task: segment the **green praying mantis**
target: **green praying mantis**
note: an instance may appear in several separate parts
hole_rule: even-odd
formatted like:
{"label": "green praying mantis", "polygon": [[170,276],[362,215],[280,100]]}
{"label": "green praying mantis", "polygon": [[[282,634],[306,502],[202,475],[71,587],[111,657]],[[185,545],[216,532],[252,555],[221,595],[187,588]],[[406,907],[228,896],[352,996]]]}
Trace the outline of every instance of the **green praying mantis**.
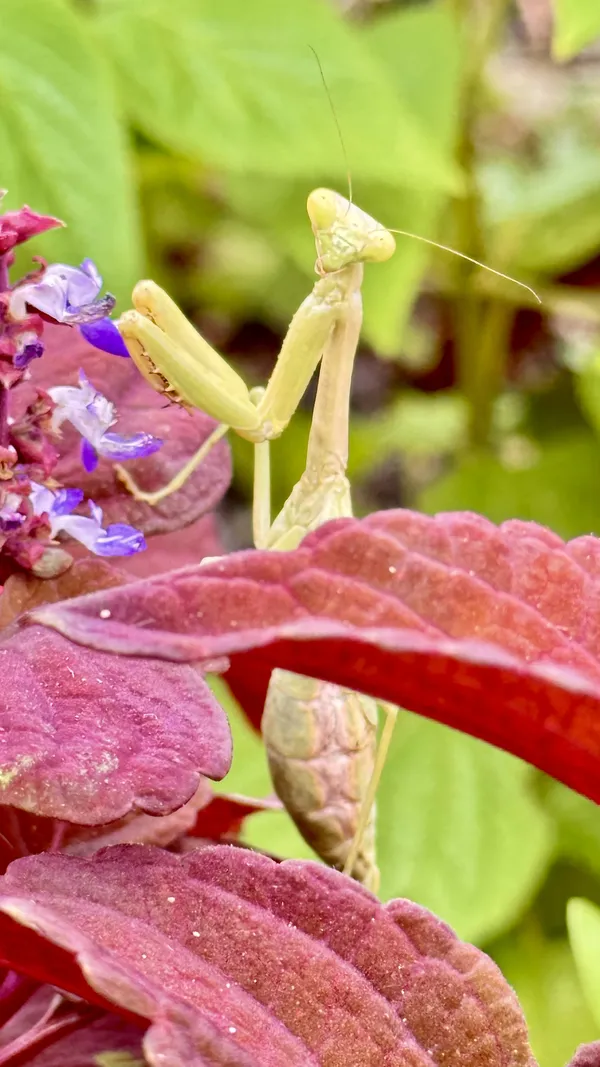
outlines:
{"label": "green praying mantis", "polygon": [[[151,282],[140,282],[133,292],[134,309],[122,315],[118,325],[133,360],[151,385],[175,401],[207,412],[221,422],[199,451],[166,487],[154,494],[140,491],[125,470],[119,474],[135,497],[154,504],[180,487],[217,440],[230,428],[255,444],[253,524],[255,546],[275,550],[295,549],[305,535],[329,519],[353,514],[347,477],[349,399],[353,364],[362,322],[361,286],[364,262],[385,262],[395,251],[394,237],[370,216],[341,195],[322,188],[309,194],[307,209],[315,237],[317,282],[294,316],[267,388],[250,390],[215,350],[199,335],[166,294]],[[270,680],[262,726],[274,787],[305,838],[324,860],[345,870],[376,891],[379,880],[375,857],[373,803],[378,707],[369,697],[278,669]],[[270,515],[269,442],[285,430],[321,359],[322,363],[304,473],[273,524]]]}
{"label": "green praying mantis", "polygon": [[[292,319],[267,387],[249,390],[241,378],[199,334],[166,293],[149,280],[138,283],[133,294],[134,308],[121,316],[118,326],[133,360],[150,384],[173,401],[208,413],[220,423],[200,449],[167,486],[154,493],[142,492],[122,467],[117,473],[135,498],[154,504],[181,487],[213,446],[230,428],[255,445],[253,529],[256,548],[291,551],[311,531],[330,519],[352,515],[350,486],[347,477],[350,384],[362,320],[361,287],[365,263],[385,262],[396,250],[393,234],[346,197],[327,189],[317,189],[308,196],[307,209],[315,239],[317,282]],[[379,880],[375,851],[375,795],[394,726],[397,709],[382,704],[385,717],[379,744],[377,704],[369,697],[317,680],[275,669],[271,677],[261,726],[275,790],[306,840],[324,861],[346,872],[376,893]],[[283,434],[320,362],[321,367],[303,475],[273,523],[270,514],[269,442]],[[437,244],[417,235],[405,234],[430,244]]]}

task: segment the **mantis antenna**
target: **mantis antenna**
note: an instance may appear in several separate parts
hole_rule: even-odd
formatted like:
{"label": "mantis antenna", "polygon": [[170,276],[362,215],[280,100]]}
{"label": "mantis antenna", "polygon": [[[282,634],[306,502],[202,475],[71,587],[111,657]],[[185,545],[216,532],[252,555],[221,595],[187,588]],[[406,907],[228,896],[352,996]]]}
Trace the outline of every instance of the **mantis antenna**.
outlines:
{"label": "mantis antenna", "polygon": [[[412,232],[388,227],[384,227],[387,232],[410,238],[458,257],[526,290],[531,294],[541,306],[542,300],[534,289],[525,283],[478,260],[449,246]],[[313,46],[308,45],[314,56],[335,125],[346,168],[349,206],[353,205],[353,193],[352,178],[348,155],[341,128],[332,97],[319,56]]]}
{"label": "mantis antenna", "polygon": [[537,302],[541,305],[542,301],[534,289],[525,283],[482,262],[474,258],[451,247],[408,231],[388,227],[382,228],[390,232],[416,240],[451,254],[469,262],[526,290],[533,295]]}
{"label": "mantis antenna", "polygon": [[318,54],[312,45],[307,45],[313,54],[317,65],[324,90],[326,94],[336,129],[346,168],[346,172],[348,191],[348,199],[350,207],[353,203],[353,195],[352,178],[348,155],[339,121],[328,84],[326,80],[322,65]]}

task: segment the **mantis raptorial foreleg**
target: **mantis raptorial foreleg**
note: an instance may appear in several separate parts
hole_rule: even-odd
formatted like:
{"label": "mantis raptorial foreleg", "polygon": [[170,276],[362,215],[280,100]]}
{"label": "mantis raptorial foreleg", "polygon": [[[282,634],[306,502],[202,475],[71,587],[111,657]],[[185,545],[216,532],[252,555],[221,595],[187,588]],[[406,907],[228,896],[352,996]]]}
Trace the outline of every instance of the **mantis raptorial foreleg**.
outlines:
{"label": "mantis raptorial foreleg", "polygon": [[[202,338],[167,294],[151,281],[140,281],[133,291],[134,308],[121,316],[118,326],[132,358],[151,387],[183,406],[202,410],[220,422],[219,437],[229,428],[256,444],[279,437],[293,415],[315,371],[337,320],[346,312],[345,280],[340,276],[340,267],[348,263],[385,261],[395,249],[393,237],[372,218],[338,194],[320,188],[309,195],[307,207],[318,249],[317,270],[319,276],[312,290],[293,317],[268,384],[258,397],[225,360]],[[136,498],[155,504],[181,486],[206,455],[208,440],[175,478],[164,488],[149,494],[138,488],[125,470],[117,468],[119,475]]]}

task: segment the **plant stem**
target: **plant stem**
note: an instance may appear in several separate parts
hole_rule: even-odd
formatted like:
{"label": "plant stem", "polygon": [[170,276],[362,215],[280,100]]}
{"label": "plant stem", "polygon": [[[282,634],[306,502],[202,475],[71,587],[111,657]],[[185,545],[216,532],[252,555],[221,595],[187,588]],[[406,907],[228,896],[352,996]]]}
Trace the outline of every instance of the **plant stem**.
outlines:
{"label": "plant stem", "polygon": [[[471,285],[475,266],[462,260],[457,263],[456,281],[455,328],[459,384],[470,407],[470,439],[473,444],[482,445],[488,442],[494,398],[502,383],[507,326],[502,302],[491,300],[483,304]],[[481,6],[469,0],[453,0],[455,15],[465,34],[465,54],[469,57],[464,71],[461,98],[461,131],[456,155],[464,173],[467,185],[466,195],[455,201],[454,212],[459,250],[485,263],[486,254],[476,173],[475,127],[479,106],[478,102],[482,78],[488,56],[494,45],[503,22],[507,0],[489,0]]]}
{"label": "plant stem", "polygon": [[0,382],[0,447],[7,448],[9,443],[9,426],[8,422],[9,406],[9,389]]}
{"label": "plant stem", "polygon": [[499,300],[492,300],[482,309],[481,320],[481,332],[478,343],[476,359],[473,363],[471,390],[470,434],[472,443],[477,446],[484,446],[488,444],[492,423],[495,398],[501,390],[503,385],[506,359],[514,310],[510,305]]}
{"label": "plant stem", "polygon": [[12,256],[12,253],[6,253],[0,256],[0,292],[3,292],[9,289],[9,270],[10,260]]}

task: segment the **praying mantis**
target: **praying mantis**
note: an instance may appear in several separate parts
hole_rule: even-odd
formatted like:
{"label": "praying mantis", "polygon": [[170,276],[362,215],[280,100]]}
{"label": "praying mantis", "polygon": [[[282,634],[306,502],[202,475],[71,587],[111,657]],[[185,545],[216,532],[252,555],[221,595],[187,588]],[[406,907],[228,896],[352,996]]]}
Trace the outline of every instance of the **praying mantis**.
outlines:
{"label": "praying mantis", "polygon": [[[118,473],[134,496],[153,504],[180,487],[218,439],[230,428],[255,444],[253,524],[255,547],[281,551],[295,548],[306,534],[329,519],[352,515],[350,488],[347,478],[349,399],[353,364],[362,322],[361,287],[364,263],[386,261],[396,249],[392,234],[348,199],[331,190],[317,189],[308,196],[307,209],[315,238],[317,282],[293,318],[267,388],[250,390],[217,352],[196,331],[168,296],[152,282],[140,282],[133,292],[134,309],[121,316],[118,326],[134,362],[152,386],[178,403],[204,410],[221,423],[192,459],[165,488],[154,493],[141,492],[125,470]],[[379,878],[375,858],[373,801],[378,767],[383,764],[384,752],[376,760],[377,706],[371,698],[313,679],[275,669],[270,682],[261,726],[275,789],[306,840],[325,861],[347,872],[376,892]],[[283,433],[322,358],[322,363],[304,472],[274,523],[270,523],[269,442]],[[387,718],[393,720],[394,709],[386,707]]]}
{"label": "praying mantis", "polygon": [[[181,487],[213,446],[230,428],[255,445],[253,532],[256,547],[279,551],[295,549],[305,535],[332,518],[352,516],[350,486],[347,478],[349,401],[353,364],[362,322],[361,287],[365,263],[385,262],[396,250],[393,234],[350,200],[328,189],[317,189],[308,196],[307,209],[316,243],[316,283],[292,319],[267,387],[249,390],[241,378],[201,336],[167,295],[151,281],[140,282],[133,291],[134,308],[121,316],[118,326],[133,360],[152,387],[183,406],[202,409],[220,422],[204,444],[168,485],[153,493],[141,491],[126,470],[119,468],[118,475],[135,498],[154,504]],[[275,790],[306,840],[323,860],[347,873],[376,893],[379,881],[375,852],[375,795],[393,731],[397,709],[384,703],[385,722],[377,745],[378,707],[370,697],[324,682],[275,669],[270,681],[261,725]],[[305,470],[276,519],[271,523],[270,506],[269,442],[283,434],[321,359],[322,363],[309,438]],[[405,231],[396,231],[466,258],[459,252]],[[507,275],[471,260],[503,278]]]}

